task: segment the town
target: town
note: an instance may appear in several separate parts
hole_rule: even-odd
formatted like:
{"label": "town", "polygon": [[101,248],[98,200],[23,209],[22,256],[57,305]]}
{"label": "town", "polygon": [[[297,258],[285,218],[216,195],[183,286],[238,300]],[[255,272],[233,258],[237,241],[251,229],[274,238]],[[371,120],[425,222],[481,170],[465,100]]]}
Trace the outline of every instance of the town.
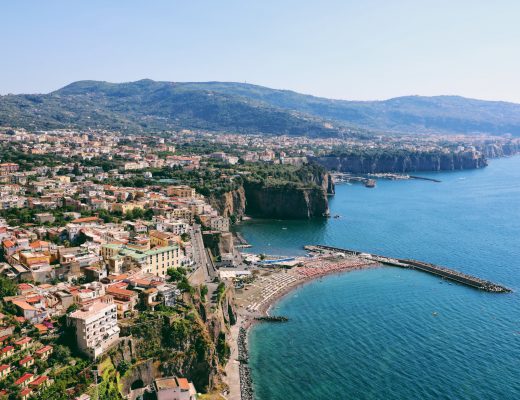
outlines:
{"label": "town", "polygon": [[[256,276],[255,266],[269,265],[263,258],[240,252],[248,244],[231,232],[233,225],[245,217],[245,200],[239,196],[227,199],[225,195],[239,190],[240,184],[254,175],[277,182],[298,175],[298,169],[315,157],[346,148],[365,146],[362,139],[313,139],[301,137],[268,137],[184,131],[152,136],[123,135],[116,132],[61,130],[31,132],[8,128],[0,129],[0,222],[1,262],[0,293],[2,300],[0,319],[0,399],[115,399],[160,398],[196,399],[198,392],[226,391],[224,381],[210,370],[224,367],[230,356],[229,327],[237,322],[235,306],[230,296]],[[238,296],[237,303],[252,318],[269,304],[269,299],[306,278],[342,269],[370,266],[374,263],[356,259],[329,261],[284,260],[291,265],[298,263],[303,268],[288,275],[278,274],[262,278],[249,294]],[[459,138],[415,138],[411,143],[388,136],[372,143],[375,148],[387,149],[393,146],[414,151],[484,151],[491,146],[506,146],[507,139],[477,138],[466,148]],[[177,374],[183,370],[193,381]],[[208,366],[201,374],[200,363]]]}

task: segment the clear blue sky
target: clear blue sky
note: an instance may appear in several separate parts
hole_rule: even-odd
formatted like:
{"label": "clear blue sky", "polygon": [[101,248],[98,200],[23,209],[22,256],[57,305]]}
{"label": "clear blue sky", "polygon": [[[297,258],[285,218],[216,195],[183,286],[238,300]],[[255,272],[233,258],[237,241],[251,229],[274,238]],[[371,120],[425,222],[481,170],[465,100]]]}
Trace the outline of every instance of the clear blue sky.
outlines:
{"label": "clear blue sky", "polygon": [[234,0],[102,0],[11,0],[0,4],[0,93],[31,93],[52,91],[75,80],[90,79],[118,82],[145,78],[174,81],[242,81],[329,97],[349,99],[380,99],[409,94],[433,95],[440,94],[457,94],[469,97],[520,102],[520,0],[490,0]]}

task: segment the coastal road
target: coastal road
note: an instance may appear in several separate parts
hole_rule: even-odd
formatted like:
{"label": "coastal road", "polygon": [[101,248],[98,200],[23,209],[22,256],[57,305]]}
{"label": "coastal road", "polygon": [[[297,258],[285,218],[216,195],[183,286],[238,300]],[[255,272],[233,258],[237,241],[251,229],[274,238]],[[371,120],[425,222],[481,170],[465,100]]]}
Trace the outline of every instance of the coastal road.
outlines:
{"label": "coastal road", "polygon": [[[204,246],[201,229],[200,225],[194,224],[190,234],[191,241],[192,245],[193,261],[195,265],[196,269],[202,268],[203,273],[204,277],[203,281],[199,282],[192,282],[198,284],[212,282],[217,275],[216,271],[212,263]],[[199,276],[202,274],[196,274]]]}

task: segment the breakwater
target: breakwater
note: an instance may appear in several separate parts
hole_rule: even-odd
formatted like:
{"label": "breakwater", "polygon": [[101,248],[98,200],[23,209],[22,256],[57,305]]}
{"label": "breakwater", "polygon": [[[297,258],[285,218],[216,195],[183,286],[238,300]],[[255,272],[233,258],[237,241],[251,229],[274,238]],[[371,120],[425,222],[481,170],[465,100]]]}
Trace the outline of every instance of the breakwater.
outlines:
{"label": "breakwater", "polygon": [[251,371],[248,365],[249,358],[247,346],[247,331],[244,327],[240,327],[238,336],[237,340],[238,356],[237,361],[241,362],[240,363],[239,368],[240,392],[241,396],[241,400],[254,400],[253,387],[252,382]]}
{"label": "breakwater", "polygon": [[268,322],[287,322],[288,320],[288,318],[283,316],[271,316],[267,315],[269,316],[263,316],[255,317],[255,320],[259,321]]}
{"label": "breakwater", "polygon": [[365,258],[378,262],[385,265],[417,270],[441,277],[441,278],[481,290],[489,292],[500,293],[507,293],[512,291],[509,288],[493,282],[469,275],[444,267],[433,264],[415,260],[407,259],[393,258],[375,254],[323,245],[318,245],[314,246],[305,246],[305,249],[311,251],[342,253]]}

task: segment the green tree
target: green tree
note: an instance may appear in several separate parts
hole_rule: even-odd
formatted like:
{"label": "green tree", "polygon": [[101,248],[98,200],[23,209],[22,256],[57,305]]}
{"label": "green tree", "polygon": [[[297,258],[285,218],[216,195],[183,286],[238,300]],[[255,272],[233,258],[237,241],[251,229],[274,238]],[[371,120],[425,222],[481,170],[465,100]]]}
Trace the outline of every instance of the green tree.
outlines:
{"label": "green tree", "polygon": [[17,294],[17,287],[15,283],[11,280],[2,276],[0,276],[0,297],[2,298],[8,296],[13,296]]}

